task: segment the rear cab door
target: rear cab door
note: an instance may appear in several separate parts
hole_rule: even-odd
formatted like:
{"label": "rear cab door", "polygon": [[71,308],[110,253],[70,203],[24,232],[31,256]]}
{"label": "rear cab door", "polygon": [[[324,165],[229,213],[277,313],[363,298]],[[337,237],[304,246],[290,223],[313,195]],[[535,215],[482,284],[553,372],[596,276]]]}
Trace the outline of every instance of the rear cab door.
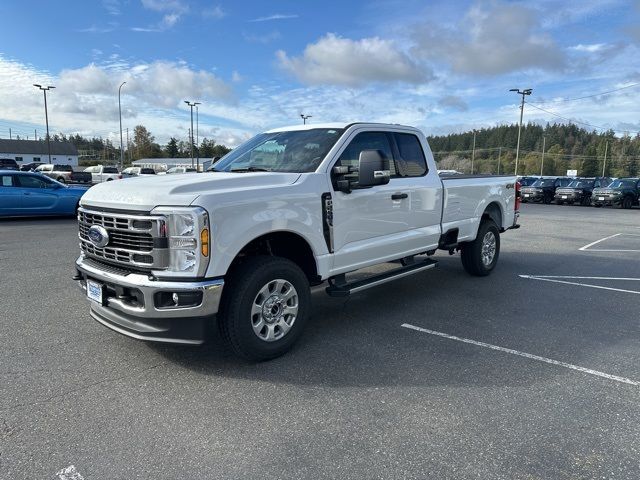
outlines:
{"label": "rear cab door", "polygon": [[[434,167],[431,172],[427,165],[424,147],[426,143],[419,132],[370,127],[355,128],[349,133],[345,143],[330,166],[330,174],[332,179],[333,235],[333,265],[332,274],[339,274],[383,262],[423,252],[437,247],[440,231],[442,186]],[[336,190],[336,179],[332,172],[334,166],[350,166],[357,169],[359,156],[363,150],[378,150],[389,162],[391,177],[389,184],[353,190],[349,193]]]}

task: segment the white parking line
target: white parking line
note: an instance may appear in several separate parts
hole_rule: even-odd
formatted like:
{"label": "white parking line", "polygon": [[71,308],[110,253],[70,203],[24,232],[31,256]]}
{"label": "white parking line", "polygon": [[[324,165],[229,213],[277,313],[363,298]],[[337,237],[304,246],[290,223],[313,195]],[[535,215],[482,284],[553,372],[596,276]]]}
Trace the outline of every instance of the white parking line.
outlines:
{"label": "white parking line", "polygon": [[533,277],[537,278],[560,279],[582,279],[605,280],[609,280],[632,281],[640,281],[640,278],[624,277],[613,277],[591,276],[566,276],[536,275],[519,275],[524,278],[529,278]]}
{"label": "white parking line", "polygon": [[635,386],[640,386],[640,382],[623,377],[618,376],[563,362],[503,347],[474,340],[455,336],[440,332],[419,327],[406,323],[401,325],[402,327],[452,340],[474,345],[502,352],[507,353],[550,364],[578,371],[584,373],[619,382]]}
{"label": "white parking line", "polygon": [[636,249],[596,249],[590,248],[600,243],[613,238],[621,236],[627,236],[640,237],[640,235],[636,234],[628,233],[618,233],[598,240],[579,248],[579,251],[585,251],[590,250],[588,251],[607,252],[640,252],[640,250]]}
{"label": "white parking line", "polygon": [[[629,290],[603,286],[585,283],[575,282],[565,280],[561,280],[557,278],[551,278],[542,276],[528,275],[519,275],[520,278],[543,281],[565,284],[607,290],[612,291],[616,291],[625,293],[640,294],[640,291]],[[602,278],[600,279],[613,280],[640,280],[640,279],[631,279],[627,278],[623,279],[619,278]],[[571,277],[564,277],[567,278],[573,278]]]}

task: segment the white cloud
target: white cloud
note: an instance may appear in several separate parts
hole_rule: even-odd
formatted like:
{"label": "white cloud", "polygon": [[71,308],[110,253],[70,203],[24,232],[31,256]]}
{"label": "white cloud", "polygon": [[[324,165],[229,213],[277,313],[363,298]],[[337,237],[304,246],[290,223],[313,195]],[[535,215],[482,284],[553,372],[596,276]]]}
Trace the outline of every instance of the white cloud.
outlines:
{"label": "white cloud", "polygon": [[268,33],[260,35],[255,34],[243,33],[243,36],[245,40],[251,43],[256,43],[267,44],[272,42],[281,38],[282,36],[279,31],[275,30]]}
{"label": "white cloud", "polygon": [[274,14],[270,15],[256,18],[251,20],[248,21],[250,22],[262,22],[278,20],[299,18],[298,17],[300,16],[296,14]]}
{"label": "white cloud", "polygon": [[143,7],[155,11],[162,12],[169,11],[180,12],[184,12],[188,10],[188,6],[180,0],[141,0]]}
{"label": "white cloud", "polygon": [[497,75],[529,69],[560,71],[566,66],[566,59],[564,54],[551,36],[543,31],[540,25],[539,12],[522,5],[496,1],[489,3],[480,3],[472,7],[457,25],[446,27],[425,23],[414,28],[413,39],[416,44],[413,50],[413,55],[439,63],[448,64],[455,72],[468,75]]}
{"label": "white cloud", "polygon": [[226,12],[224,11],[220,5],[214,5],[213,7],[207,8],[202,11],[202,15],[206,18],[221,19],[225,17],[226,16]]}
{"label": "white cloud", "polygon": [[607,44],[599,43],[597,44],[578,44],[568,48],[571,50],[582,52],[593,53],[601,51],[607,47]]}
{"label": "white cloud", "polygon": [[353,86],[363,85],[372,82],[394,82],[398,81],[416,83],[431,80],[431,74],[417,64],[390,41],[376,37],[357,40],[346,39],[332,34],[327,34],[315,43],[307,45],[301,57],[290,57],[282,50],[277,52],[277,57],[282,68],[295,76],[302,82],[308,84],[331,84]]}
{"label": "white cloud", "polygon": [[116,16],[121,14],[120,1],[118,0],[102,0],[102,4],[109,14],[112,15]]}

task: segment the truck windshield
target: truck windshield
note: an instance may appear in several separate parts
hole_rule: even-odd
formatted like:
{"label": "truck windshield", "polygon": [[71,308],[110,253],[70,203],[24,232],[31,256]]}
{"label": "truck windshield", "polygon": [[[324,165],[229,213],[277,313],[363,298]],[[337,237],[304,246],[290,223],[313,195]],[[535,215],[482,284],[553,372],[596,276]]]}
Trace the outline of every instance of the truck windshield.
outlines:
{"label": "truck windshield", "polygon": [[551,179],[538,179],[530,186],[537,187],[542,187],[553,186],[555,180]]}
{"label": "truck windshield", "polygon": [[586,188],[591,187],[594,185],[594,181],[589,181],[573,180],[568,186],[568,187],[577,188]]}
{"label": "truck windshield", "polygon": [[608,188],[614,188],[612,189],[621,188],[634,188],[635,186],[635,182],[631,180],[616,180],[609,185]]}
{"label": "truck windshield", "polygon": [[264,133],[252,138],[229,153],[215,164],[215,171],[240,171],[244,172],[257,171],[292,172],[301,173],[315,171],[326,155],[343,133],[345,129],[333,129],[320,128],[307,130]]}

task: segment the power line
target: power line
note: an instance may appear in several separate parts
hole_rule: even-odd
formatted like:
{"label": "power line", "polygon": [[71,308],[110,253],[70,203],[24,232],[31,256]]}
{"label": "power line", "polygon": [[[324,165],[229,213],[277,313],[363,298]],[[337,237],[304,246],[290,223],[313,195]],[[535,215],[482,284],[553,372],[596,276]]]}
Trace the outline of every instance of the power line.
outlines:
{"label": "power line", "polygon": [[527,104],[534,108],[535,108],[544,112],[550,114],[567,121],[573,123],[584,125],[597,129],[607,131],[611,131],[619,133],[640,133],[640,132],[636,131],[628,130],[617,130],[610,128],[598,126],[584,122],[582,122],[565,117],[540,107],[529,102],[524,102]]}
{"label": "power line", "polygon": [[[640,82],[629,85],[608,91],[595,94],[588,95],[580,97],[551,101],[542,103],[542,104],[555,103],[564,103],[574,101],[602,96],[619,91],[630,88],[635,87],[640,85]],[[530,102],[526,102],[532,105]],[[540,105],[540,103],[537,104]]]}

